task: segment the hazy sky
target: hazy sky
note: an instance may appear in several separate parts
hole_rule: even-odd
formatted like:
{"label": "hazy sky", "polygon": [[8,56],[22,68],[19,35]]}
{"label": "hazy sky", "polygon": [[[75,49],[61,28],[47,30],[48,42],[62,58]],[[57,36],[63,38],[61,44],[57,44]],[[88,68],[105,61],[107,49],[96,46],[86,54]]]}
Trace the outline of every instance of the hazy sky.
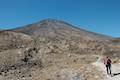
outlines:
{"label": "hazy sky", "polygon": [[116,37],[120,37],[120,0],[0,0],[0,29],[8,29],[18,27],[31,23],[37,22],[44,19],[49,18],[51,18],[63,20],[68,22],[72,24],[88,30],[104,34],[109,35]]}

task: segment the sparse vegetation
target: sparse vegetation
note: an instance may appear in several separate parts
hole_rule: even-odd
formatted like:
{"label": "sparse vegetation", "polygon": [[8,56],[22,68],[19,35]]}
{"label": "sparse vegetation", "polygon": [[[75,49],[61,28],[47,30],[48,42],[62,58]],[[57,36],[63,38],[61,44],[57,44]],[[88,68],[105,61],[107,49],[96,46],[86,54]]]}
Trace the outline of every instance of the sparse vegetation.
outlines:
{"label": "sparse vegetation", "polygon": [[60,21],[56,21],[47,20],[43,21],[44,22],[29,25],[26,27],[21,28],[9,31],[0,31],[0,80],[52,80],[103,80],[103,76],[100,71],[97,71],[94,66],[91,65],[92,62],[96,61],[98,57],[94,56],[97,55],[114,55],[114,59],[115,58],[119,57],[120,47],[120,46],[116,43],[120,41],[116,40],[111,40],[111,37],[101,35],[86,31],[86,30],[76,28],[71,25],[65,23]]}

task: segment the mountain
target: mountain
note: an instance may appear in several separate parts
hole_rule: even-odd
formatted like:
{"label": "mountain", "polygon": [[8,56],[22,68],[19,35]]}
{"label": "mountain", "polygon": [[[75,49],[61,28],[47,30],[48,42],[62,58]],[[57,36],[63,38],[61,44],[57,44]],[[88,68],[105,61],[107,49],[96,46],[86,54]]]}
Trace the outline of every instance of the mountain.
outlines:
{"label": "mountain", "polygon": [[112,37],[96,33],[85,30],[72,25],[63,21],[58,20],[54,19],[47,19],[33,24],[27,25],[26,26],[14,29],[16,31],[22,32],[28,34],[28,35],[39,36],[53,37],[53,38],[57,37],[64,38],[68,38],[72,37],[75,38],[73,37],[78,38],[79,38],[83,37],[81,38],[96,39],[111,39]]}
{"label": "mountain", "polygon": [[118,39],[108,36],[88,31],[77,27],[63,21],[52,19],[48,19],[32,24],[31,24],[21,27],[9,30],[1,30],[0,33],[0,80],[103,80],[104,74],[100,74],[102,73],[92,65],[93,62],[98,61],[97,59],[102,56],[106,56],[106,55],[110,57],[114,60],[116,60],[112,62],[116,62],[119,61],[120,54],[120,41],[119,37]]}

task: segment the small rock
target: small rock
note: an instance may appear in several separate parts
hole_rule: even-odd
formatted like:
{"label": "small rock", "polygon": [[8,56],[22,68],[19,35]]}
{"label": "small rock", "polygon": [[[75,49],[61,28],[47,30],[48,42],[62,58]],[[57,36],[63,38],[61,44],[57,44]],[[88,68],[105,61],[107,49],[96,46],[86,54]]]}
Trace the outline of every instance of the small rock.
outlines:
{"label": "small rock", "polygon": [[31,73],[29,76],[30,77],[32,77]]}
{"label": "small rock", "polygon": [[57,77],[60,77],[60,75],[57,75]]}

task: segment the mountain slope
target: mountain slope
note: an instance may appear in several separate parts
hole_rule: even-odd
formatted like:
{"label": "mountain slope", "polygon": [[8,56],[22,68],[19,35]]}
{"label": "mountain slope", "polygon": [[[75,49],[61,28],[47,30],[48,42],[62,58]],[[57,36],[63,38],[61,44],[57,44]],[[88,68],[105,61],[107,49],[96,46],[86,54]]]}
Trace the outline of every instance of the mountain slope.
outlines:
{"label": "mountain slope", "polygon": [[34,45],[33,44],[33,39],[29,36],[25,34],[11,31],[0,31],[0,51],[3,50],[7,50],[20,48],[24,48],[30,46]]}
{"label": "mountain slope", "polygon": [[41,21],[37,23],[28,25],[26,26],[14,29],[14,31],[17,31],[25,33],[30,35],[37,36],[41,36],[52,37],[52,38],[56,37],[65,38],[69,38],[74,37],[72,38],[76,37],[79,38],[83,37],[82,38],[90,39],[94,40],[92,39],[103,39],[101,40],[106,39],[111,39],[111,38],[110,36],[106,36],[101,34],[99,34],[85,30],[74,26],[67,23],[63,21],[52,19],[48,19]]}

